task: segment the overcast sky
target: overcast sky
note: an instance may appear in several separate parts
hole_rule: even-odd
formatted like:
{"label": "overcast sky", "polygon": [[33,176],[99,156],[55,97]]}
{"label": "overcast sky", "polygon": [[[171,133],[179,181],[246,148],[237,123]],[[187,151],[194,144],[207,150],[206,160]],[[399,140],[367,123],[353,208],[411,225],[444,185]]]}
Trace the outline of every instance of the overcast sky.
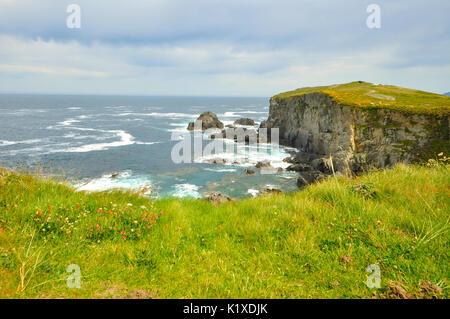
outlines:
{"label": "overcast sky", "polygon": [[[376,83],[391,84],[441,93],[450,91],[450,1],[446,0],[224,0],[39,0],[0,0],[0,93],[121,94],[158,95],[259,96],[267,96],[300,87],[339,83],[360,80]],[[81,6],[81,29],[67,29],[67,5],[75,3]],[[368,4],[379,4],[381,11],[381,29],[369,29],[366,24]]]}

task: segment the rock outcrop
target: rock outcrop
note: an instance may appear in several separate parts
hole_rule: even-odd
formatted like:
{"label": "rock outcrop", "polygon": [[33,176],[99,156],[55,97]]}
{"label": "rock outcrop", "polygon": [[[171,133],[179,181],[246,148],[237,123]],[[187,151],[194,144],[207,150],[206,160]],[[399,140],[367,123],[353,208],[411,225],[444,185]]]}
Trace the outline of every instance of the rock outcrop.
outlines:
{"label": "rock outcrop", "polygon": [[222,203],[226,203],[229,202],[234,201],[234,199],[226,195],[222,194],[218,192],[208,192],[210,193],[205,193],[205,198],[206,200],[211,202],[216,205],[218,205]]}
{"label": "rock outcrop", "polygon": [[[224,128],[224,124],[218,119],[217,115],[212,112],[208,111],[203,113],[196,119],[196,121],[201,121],[202,126],[202,130],[212,129],[213,128],[222,129]],[[189,130],[194,130],[195,126],[195,122],[190,122],[187,128]]]}
{"label": "rock outcrop", "polygon": [[[400,162],[409,163],[433,158],[439,152],[450,153],[449,128],[450,100],[441,95],[438,99],[443,99],[437,111],[433,105],[428,113],[426,98],[416,99],[421,103],[425,103],[422,107],[416,106],[409,110],[404,95],[399,97],[405,105],[403,109],[396,106],[396,97],[385,94],[388,89],[394,88],[404,94],[411,94],[412,101],[418,93],[430,94],[430,103],[434,102],[435,94],[387,86],[378,86],[362,82],[354,83],[350,85],[367,87],[369,93],[365,94],[357,91],[369,105],[352,105],[337,98],[333,90],[336,86],[316,88],[307,88],[305,93],[293,94],[281,94],[272,98],[270,102],[270,111],[268,120],[261,123],[260,128],[279,128],[280,144],[297,148],[301,151],[288,161],[293,164],[287,169],[300,172],[299,186],[303,186],[312,181],[319,180],[333,171],[348,175],[357,174],[374,167],[384,168]],[[376,100],[388,101],[392,107],[375,106]],[[375,88],[385,88],[382,94],[376,93]]]}
{"label": "rock outcrop", "polygon": [[237,120],[233,123],[236,125],[237,125],[254,126],[255,124],[254,120],[253,120],[249,118],[242,118]]}

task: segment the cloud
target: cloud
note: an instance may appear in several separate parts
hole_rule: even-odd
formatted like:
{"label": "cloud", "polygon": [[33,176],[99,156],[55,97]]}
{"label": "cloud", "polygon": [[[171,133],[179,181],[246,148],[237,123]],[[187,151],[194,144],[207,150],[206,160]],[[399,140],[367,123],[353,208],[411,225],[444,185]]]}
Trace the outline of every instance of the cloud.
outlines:
{"label": "cloud", "polygon": [[[234,0],[164,0],[140,1],[99,0],[57,1],[43,0],[38,2],[30,0],[14,1],[0,0],[0,85],[2,92],[17,92],[25,88],[31,92],[78,93],[96,93],[208,95],[268,95],[300,86],[362,80],[401,85],[438,92],[449,90],[450,82],[446,72],[450,65],[450,24],[448,18],[450,3],[444,0],[421,1],[417,0],[379,1],[382,11],[382,28],[375,30],[366,28],[366,8],[370,1],[352,0],[339,1],[251,0],[245,2]],[[66,6],[74,2],[82,6],[81,29],[66,28]],[[424,81],[430,74],[435,78]]]}

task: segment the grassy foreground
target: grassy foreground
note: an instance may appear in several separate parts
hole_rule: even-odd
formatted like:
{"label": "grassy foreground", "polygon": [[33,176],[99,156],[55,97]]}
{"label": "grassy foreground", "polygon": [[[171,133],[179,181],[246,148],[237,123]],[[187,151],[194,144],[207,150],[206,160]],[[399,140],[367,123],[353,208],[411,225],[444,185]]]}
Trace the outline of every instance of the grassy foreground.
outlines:
{"label": "grassy foreground", "polygon": [[[436,164],[431,167],[400,165],[390,170],[373,172],[353,180],[333,178],[293,194],[267,196],[216,206],[202,200],[165,199],[152,202],[138,194],[117,192],[85,194],[51,180],[0,169],[0,298],[287,298],[425,298],[432,297],[449,298],[449,258],[450,166]],[[381,289],[369,289],[365,283],[370,274],[365,269],[371,264],[378,264],[381,270]],[[81,270],[81,288],[68,288],[66,282],[69,275],[66,268],[71,264],[78,264]]]}

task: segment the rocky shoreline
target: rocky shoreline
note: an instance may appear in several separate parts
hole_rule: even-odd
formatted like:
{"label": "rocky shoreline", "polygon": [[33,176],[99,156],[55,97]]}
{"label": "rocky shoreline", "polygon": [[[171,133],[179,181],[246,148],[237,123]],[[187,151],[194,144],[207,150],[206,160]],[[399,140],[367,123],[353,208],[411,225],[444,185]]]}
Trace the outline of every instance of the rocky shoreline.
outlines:
{"label": "rocky shoreline", "polygon": [[[251,125],[240,128],[246,137],[239,142],[271,143],[270,139],[261,140],[261,128],[269,135],[272,129],[279,129],[279,144],[297,149],[284,162],[290,164],[286,170],[298,173],[297,186],[301,188],[332,176],[344,176],[351,177],[365,173],[375,168],[380,169],[391,167],[398,163],[408,163],[424,162],[442,152],[448,153],[450,149],[449,132],[449,113],[448,102],[444,97],[425,92],[420,92],[403,88],[379,85],[359,81],[351,83],[326,87],[306,88],[280,94],[271,98],[269,116],[267,120],[260,123],[258,128],[252,119],[240,119],[225,127],[212,112],[204,112],[199,118],[207,121],[205,127],[218,129],[217,137],[230,138],[229,130],[235,130],[238,125]],[[257,169],[270,168],[270,163],[259,162],[252,168],[245,169],[246,174],[253,175]],[[211,164],[223,164],[226,162],[214,159]],[[436,100],[440,101],[433,109],[430,105]],[[231,134],[232,138],[237,141],[235,135]],[[191,123],[189,127],[193,127],[195,123]],[[384,94],[377,94],[378,90]]]}
{"label": "rocky shoreline", "polygon": [[[247,144],[251,142],[260,143],[260,128],[264,128],[264,122],[257,128],[254,120],[247,118],[238,119],[231,125],[225,126],[213,112],[207,111],[201,114],[194,122],[189,123],[187,129],[190,131],[199,130],[203,131],[210,130],[217,130],[209,136],[210,139],[223,138],[233,139],[235,142],[239,142],[236,134],[236,129],[241,129],[244,136],[243,142]],[[290,164],[285,170],[299,173],[298,174],[297,185],[301,189],[309,184],[323,180],[332,174],[333,170],[328,161],[322,157],[299,151],[291,151],[291,156],[284,159],[283,162]],[[277,168],[272,166],[270,161],[265,161],[259,161],[253,166],[244,170],[245,175],[255,175],[257,171],[267,173],[280,173],[285,169],[279,167]],[[205,193],[205,199],[217,204],[234,200],[232,198],[217,192]],[[234,161],[229,161],[223,158],[215,158],[206,161],[206,163],[223,165],[226,164],[236,165],[241,163]],[[265,189],[260,192],[260,195],[266,195],[276,193],[283,193],[278,189]],[[270,143],[270,138],[267,138],[263,141]],[[244,161],[250,160],[245,157]]]}

